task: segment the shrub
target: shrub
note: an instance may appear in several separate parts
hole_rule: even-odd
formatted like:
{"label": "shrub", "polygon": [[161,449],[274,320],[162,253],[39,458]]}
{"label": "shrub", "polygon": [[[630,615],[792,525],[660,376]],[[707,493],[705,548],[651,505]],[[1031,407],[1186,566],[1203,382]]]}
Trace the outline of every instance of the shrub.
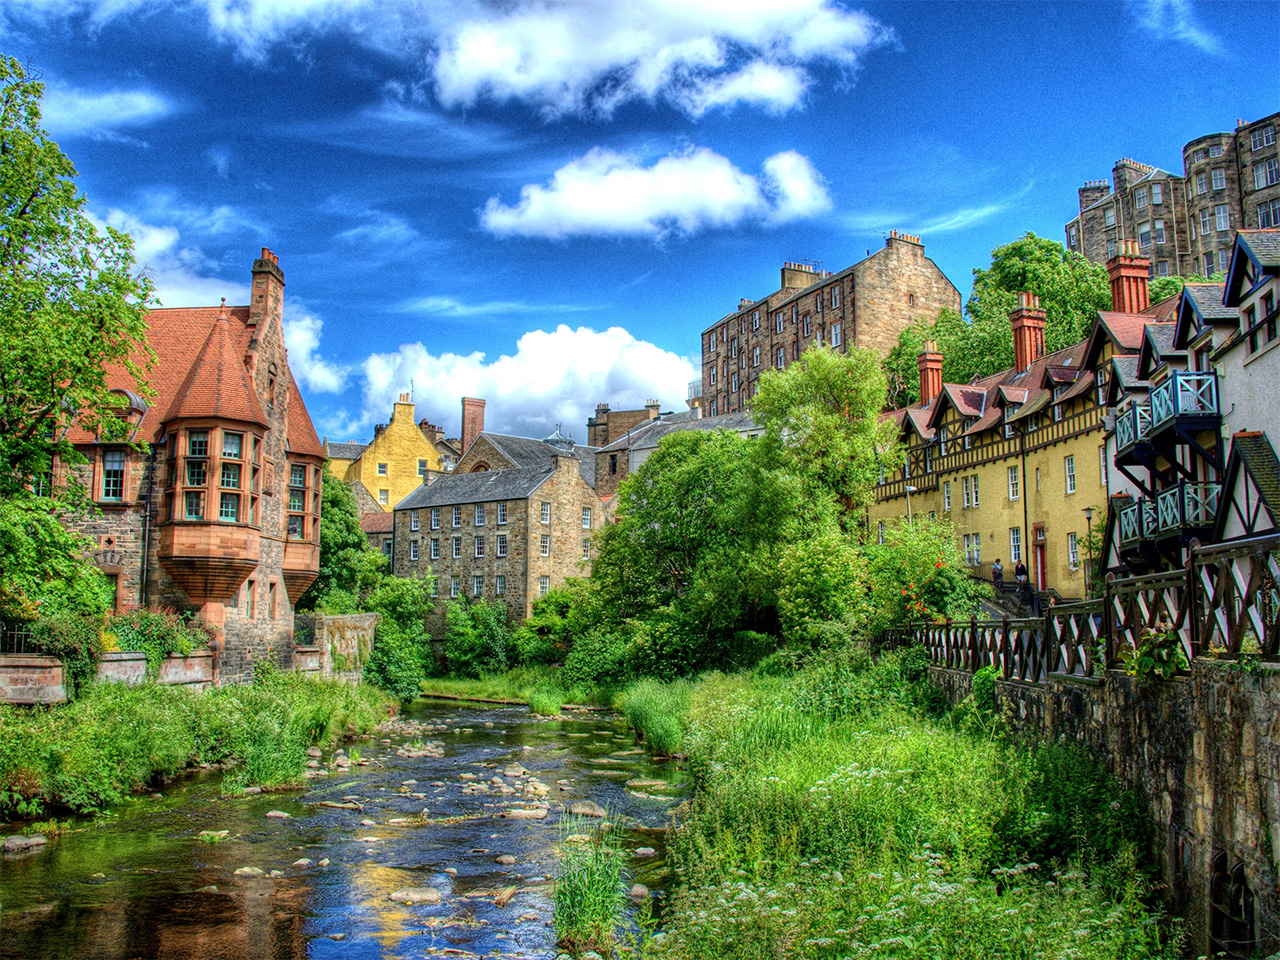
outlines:
{"label": "shrub", "polygon": [[427,674],[430,658],[430,640],[421,626],[415,631],[407,631],[392,619],[379,619],[371,653],[362,675],[364,679],[403,701],[409,701],[420,695],[420,684]]}
{"label": "shrub", "polygon": [[989,665],[980,669],[974,674],[972,682],[972,695],[975,707],[980,711],[989,714],[995,714],[997,709],[996,692],[996,682],[1000,675],[999,669],[993,665]]}
{"label": "shrub", "polygon": [[594,950],[610,956],[626,901],[623,886],[623,854],[611,830],[599,828],[576,817],[568,817],[560,822],[560,872],[554,891],[554,921],[559,944],[576,953]]}
{"label": "shrub", "polygon": [[587,631],[576,639],[561,671],[561,681],[567,687],[609,686],[621,684],[629,676],[628,653],[628,640],[625,634],[602,626]]}
{"label": "shrub", "polygon": [[979,598],[991,595],[991,585],[975,581],[970,574],[950,523],[917,516],[912,523],[896,523],[887,532],[885,543],[866,546],[871,586],[872,629],[877,632],[918,620],[945,617],[959,618],[969,616]]}
{"label": "shrub", "polygon": [[138,609],[107,619],[107,629],[113,634],[120,649],[125,651],[142,652],[147,656],[147,677],[155,680],[165,657],[174,652],[186,656],[198,647],[206,644],[210,637],[203,627],[192,621],[190,614],[179,614],[169,609]]}
{"label": "shrub", "polygon": [[102,622],[100,617],[65,614],[45,617],[31,624],[31,641],[34,651],[62,660],[68,699],[76,699],[95,678],[102,650],[101,636]]}
{"label": "shrub", "polygon": [[689,697],[693,684],[686,680],[664,683],[650,679],[638,681],[628,686],[619,697],[621,707],[628,722],[650,745],[654,752],[661,754],[672,754],[682,747],[685,722],[689,709]]}
{"label": "shrub", "polygon": [[459,676],[476,678],[486,673],[503,671],[507,668],[511,637],[506,605],[498,601],[488,602],[481,599],[474,600],[467,598],[448,603],[446,610],[446,648],[450,672]]}

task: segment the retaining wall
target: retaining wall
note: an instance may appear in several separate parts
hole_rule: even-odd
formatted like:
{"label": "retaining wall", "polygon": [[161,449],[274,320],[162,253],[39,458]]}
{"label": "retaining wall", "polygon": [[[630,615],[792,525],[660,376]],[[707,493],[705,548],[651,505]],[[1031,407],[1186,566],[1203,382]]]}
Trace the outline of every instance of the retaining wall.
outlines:
{"label": "retaining wall", "polygon": [[59,703],[66,700],[66,690],[62,663],[55,658],[25,655],[2,655],[0,659],[0,701],[26,705]]}
{"label": "retaining wall", "polygon": [[333,616],[316,614],[315,619],[314,645],[319,651],[319,669],[322,676],[333,677],[356,684],[361,681],[363,668],[369,658],[372,649],[378,617],[377,613],[365,613]]}

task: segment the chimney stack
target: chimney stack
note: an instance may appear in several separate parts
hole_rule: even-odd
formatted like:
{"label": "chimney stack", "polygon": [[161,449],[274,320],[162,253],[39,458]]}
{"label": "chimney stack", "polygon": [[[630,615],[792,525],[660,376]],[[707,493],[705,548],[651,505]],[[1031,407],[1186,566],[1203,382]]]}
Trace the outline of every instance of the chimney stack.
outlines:
{"label": "chimney stack", "polygon": [[267,248],[263,246],[260,258],[255,261],[252,268],[251,300],[249,310],[248,327],[253,328],[265,323],[272,318],[280,318],[282,311],[284,276],[278,265],[279,257]]}
{"label": "chimney stack", "polygon": [[1150,260],[1140,254],[1137,242],[1133,240],[1124,240],[1115,256],[1107,261],[1106,266],[1110,281],[1113,311],[1132,314],[1141,313],[1149,304],[1149,290]]}
{"label": "chimney stack", "polygon": [[1044,334],[1046,321],[1046,313],[1040,306],[1039,297],[1029,292],[1017,293],[1018,303],[1010,316],[1013,335],[1015,358],[1015,372],[1020,373],[1026,371],[1033,362],[1044,354],[1045,350]]}
{"label": "chimney stack", "polygon": [[659,415],[660,409],[659,401],[655,399],[647,399],[646,401],[645,408],[648,419],[654,419]]}
{"label": "chimney stack", "polygon": [[918,355],[920,405],[927,405],[941,393],[942,385],[943,356],[939,353],[936,341],[927,339],[922,346],[922,352]]}
{"label": "chimney stack", "polygon": [[478,435],[484,431],[484,419],[485,399],[463,397],[461,402],[462,408],[462,415],[461,438],[462,453],[465,454]]}

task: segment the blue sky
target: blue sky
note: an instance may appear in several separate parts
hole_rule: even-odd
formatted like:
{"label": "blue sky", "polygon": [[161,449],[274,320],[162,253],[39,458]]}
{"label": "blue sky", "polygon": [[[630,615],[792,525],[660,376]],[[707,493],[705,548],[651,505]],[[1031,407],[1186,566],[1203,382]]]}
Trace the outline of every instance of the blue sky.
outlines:
{"label": "blue sky", "polygon": [[585,418],[600,400],[625,409],[652,397],[679,410],[696,369],[699,331],[739,303],[774,290],[783,260],[810,259],[839,270],[878,248],[891,228],[922,234],[927,252],[967,296],[971,270],[989,263],[990,250],[1029,231],[1059,240],[1083,180],[1107,177],[1121,155],[1178,170],[1184,142],[1280,110],[1280,2],[844,3],[837,0],[542,0],[421,2],[381,0],[16,0],[0,3],[2,51],[32,64],[47,82],[46,126],[76,163],[94,217],[129,230],[166,306],[247,301],[248,266],[264,244],[279,254],[287,280],[286,320],[291,362],[320,432],[335,440],[367,437],[412,380],[418,415],[457,432],[461,394],[487,397],[489,427],[540,436],[560,421],[583,438]]}

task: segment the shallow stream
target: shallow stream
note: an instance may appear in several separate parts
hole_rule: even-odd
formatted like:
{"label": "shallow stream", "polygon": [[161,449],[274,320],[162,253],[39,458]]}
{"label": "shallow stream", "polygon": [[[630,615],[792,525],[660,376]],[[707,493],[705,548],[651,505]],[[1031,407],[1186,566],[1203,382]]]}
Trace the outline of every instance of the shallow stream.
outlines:
{"label": "shallow stream", "polygon": [[[591,799],[620,824],[630,879],[660,892],[665,882],[661,828],[683,789],[682,776],[671,764],[657,764],[634,741],[625,723],[609,714],[579,714],[543,721],[516,707],[482,708],[438,701],[419,701],[405,718],[437,728],[431,733],[399,732],[345,745],[364,765],[334,767],[328,754],[319,760],[329,775],[310,780],[305,790],[222,799],[220,773],[198,774],[173,784],[159,795],[134,798],[95,820],[85,820],[36,851],[5,855],[0,866],[0,958],[37,958],[292,958],[553,957],[552,896],[561,821],[570,802]],[[543,819],[508,819],[503,812],[533,807],[540,787],[528,787],[531,779],[546,785],[550,808]],[[389,899],[395,891],[423,887],[440,891],[440,903],[408,905]],[[420,740],[443,743],[442,756],[402,756],[404,744]],[[509,764],[520,764],[529,773],[510,777]],[[241,867],[262,870],[262,876],[235,875]],[[326,803],[358,804],[359,809],[322,806]]]}

